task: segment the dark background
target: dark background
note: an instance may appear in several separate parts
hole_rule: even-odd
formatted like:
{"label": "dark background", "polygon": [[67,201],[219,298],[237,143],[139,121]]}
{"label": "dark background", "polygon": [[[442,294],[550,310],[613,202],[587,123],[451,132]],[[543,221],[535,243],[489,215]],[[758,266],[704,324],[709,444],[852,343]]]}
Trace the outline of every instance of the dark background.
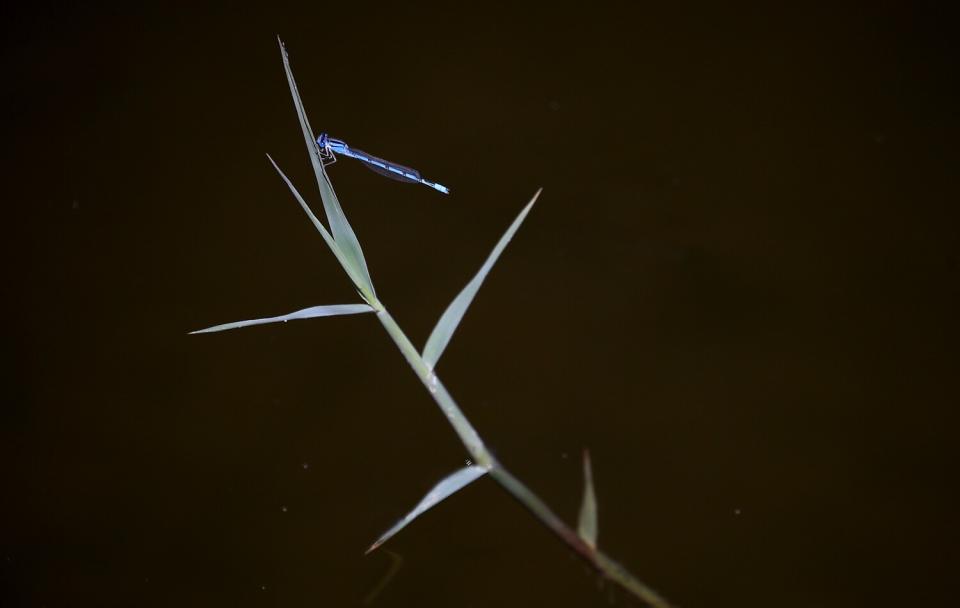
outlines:
{"label": "dark background", "polygon": [[[418,345],[537,186],[545,192],[476,299],[438,371],[499,458],[571,522],[581,493],[579,452],[591,448],[600,503],[601,547],[681,607],[946,605],[955,599],[958,534],[954,448],[957,425],[957,110],[954,19],[937,5],[904,1],[758,10],[746,6],[655,3],[503,6],[448,3],[449,8],[353,2],[231,8],[7,5],[2,10],[4,276],[8,356],[0,433],[0,582],[3,606],[357,606],[390,566],[386,553],[362,556],[363,549],[466,456],[429,397],[372,316],[342,317],[188,338],[188,329],[358,298],[263,154],[271,153],[313,203],[318,200],[275,42],[284,37],[313,126],[448,185],[452,196],[383,179],[346,160],[329,172],[363,245],[380,297]],[[492,482],[484,479],[433,510],[389,543],[404,565],[374,601],[381,606],[603,606],[628,600],[604,589],[569,552]]]}

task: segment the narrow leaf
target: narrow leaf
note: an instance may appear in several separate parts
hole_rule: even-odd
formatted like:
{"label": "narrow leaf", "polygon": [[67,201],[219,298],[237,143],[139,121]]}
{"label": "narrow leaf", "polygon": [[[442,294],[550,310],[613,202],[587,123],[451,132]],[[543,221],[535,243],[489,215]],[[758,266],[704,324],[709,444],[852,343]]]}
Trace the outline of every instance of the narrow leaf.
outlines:
{"label": "narrow leaf", "polygon": [[594,491],[591,461],[588,450],[584,450],[583,462],[584,472],[584,492],[579,516],[578,529],[578,534],[589,547],[596,549],[598,530],[597,504]]}
{"label": "narrow leaf", "polygon": [[343,251],[339,244],[335,241],[322,223],[316,216],[290,180],[278,166],[269,154],[267,156],[273,166],[284,181],[325,241],[345,271],[363,295],[365,280],[361,275],[358,275],[354,265],[350,264],[347,260]]}
{"label": "narrow leaf", "polygon": [[369,312],[374,312],[373,308],[366,304],[350,304],[346,305],[331,305],[311,307],[280,316],[241,321],[218,325],[188,333],[192,334],[209,333],[250,326],[295,320],[322,317],[355,314]]}
{"label": "narrow leaf", "polygon": [[324,168],[314,134],[311,128],[291,69],[287,52],[282,42],[278,39],[288,82],[302,129],[308,151],[316,177],[332,236],[341,248],[343,253],[343,262],[351,267],[353,273],[362,279],[361,289],[367,289],[373,296],[375,294],[360,244],[341,207]]}
{"label": "narrow leaf", "polygon": [[423,358],[429,368],[433,369],[439,359],[487,275],[524,220],[542,190],[538,189],[533,197],[520,213],[501,238],[479,271],[451,303],[441,317],[428,339],[423,352]]}
{"label": "narrow leaf", "polygon": [[487,468],[476,465],[471,465],[452,474],[437,484],[421,501],[412,511],[386,532],[374,543],[367,549],[366,553],[373,551],[406,526],[421,514],[481,476],[487,472]]}

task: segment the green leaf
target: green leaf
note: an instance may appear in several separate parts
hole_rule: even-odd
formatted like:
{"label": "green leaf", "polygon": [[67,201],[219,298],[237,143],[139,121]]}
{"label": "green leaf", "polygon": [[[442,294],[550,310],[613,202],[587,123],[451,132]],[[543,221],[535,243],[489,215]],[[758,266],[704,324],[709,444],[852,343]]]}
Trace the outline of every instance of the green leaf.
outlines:
{"label": "green leaf", "polygon": [[358,276],[362,282],[357,284],[361,291],[368,290],[371,295],[376,296],[360,244],[341,207],[324,168],[314,134],[311,128],[291,69],[287,52],[282,42],[278,38],[286,74],[311,161],[315,174],[332,236],[343,252],[343,263],[350,266],[353,275]]}
{"label": "green leaf", "polygon": [[406,526],[421,514],[483,475],[489,470],[478,465],[472,465],[457,471],[441,481],[429,492],[413,510],[385,533],[367,549],[366,553],[370,553]]}
{"label": "green leaf", "polygon": [[249,326],[303,319],[332,316],[355,314],[369,312],[375,312],[373,308],[366,304],[349,304],[347,305],[334,305],[316,306],[296,311],[285,315],[228,323],[190,332],[190,334],[210,333]]}
{"label": "green leaf", "polygon": [[524,220],[543,189],[539,189],[520,213],[498,242],[479,271],[451,303],[441,317],[428,339],[423,351],[423,358],[429,368],[433,369],[446,347],[487,275]]}
{"label": "green leaf", "polygon": [[284,181],[327,244],[345,271],[360,291],[365,298],[363,286],[365,284],[362,276],[358,275],[354,265],[349,263],[340,245],[334,240],[325,227],[312,211],[306,202],[289,179],[278,166],[269,154],[267,156],[273,166]]}
{"label": "green leaf", "polygon": [[583,462],[584,472],[584,492],[579,516],[578,529],[578,534],[585,543],[594,550],[597,545],[598,527],[597,506],[593,483],[592,467],[589,452],[584,450]]}

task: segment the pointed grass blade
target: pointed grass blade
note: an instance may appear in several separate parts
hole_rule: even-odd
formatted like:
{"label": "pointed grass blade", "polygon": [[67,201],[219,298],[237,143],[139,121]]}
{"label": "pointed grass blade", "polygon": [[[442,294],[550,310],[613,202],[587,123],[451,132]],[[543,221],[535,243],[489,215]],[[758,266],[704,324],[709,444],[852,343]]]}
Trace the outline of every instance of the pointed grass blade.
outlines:
{"label": "pointed grass blade", "polygon": [[429,368],[434,368],[483,282],[495,263],[522,223],[543,189],[539,189],[520,213],[498,242],[479,271],[451,303],[441,317],[428,339],[423,351],[423,358]]}
{"label": "pointed grass blade", "polygon": [[285,45],[278,39],[288,82],[317,181],[332,236],[343,252],[343,263],[349,265],[353,272],[361,281],[358,287],[376,296],[360,244],[341,207],[324,168],[314,134],[311,128],[294,78]]}
{"label": "pointed grass blade", "polygon": [[596,550],[598,530],[597,504],[593,484],[592,468],[589,451],[584,450],[583,460],[584,478],[584,492],[579,515],[578,528],[578,534],[589,547]]}
{"label": "pointed grass blade", "polygon": [[366,284],[363,276],[358,274],[354,265],[350,264],[340,245],[335,241],[322,223],[316,216],[290,180],[278,166],[269,154],[267,156],[273,166],[286,184],[327,244],[345,271],[357,287],[362,296],[365,292],[363,285]]}
{"label": "pointed grass blade", "polygon": [[476,465],[471,465],[452,474],[437,484],[421,501],[413,510],[385,533],[367,549],[366,553],[370,553],[389,539],[420,515],[446,498],[461,489],[487,472],[487,468]]}
{"label": "pointed grass blade", "polygon": [[316,306],[296,311],[285,315],[228,323],[190,332],[192,334],[210,333],[245,327],[249,326],[321,317],[347,315],[370,312],[374,312],[373,308],[366,304],[349,304],[347,305],[334,305]]}

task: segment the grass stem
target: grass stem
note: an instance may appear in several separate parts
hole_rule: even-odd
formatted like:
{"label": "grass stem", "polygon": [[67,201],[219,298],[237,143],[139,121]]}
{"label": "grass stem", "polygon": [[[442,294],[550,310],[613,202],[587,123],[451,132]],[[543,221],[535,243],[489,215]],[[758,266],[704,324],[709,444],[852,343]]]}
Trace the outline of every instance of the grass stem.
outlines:
{"label": "grass stem", "polygon": [[419,352],[379,300],[374,300],[371,304],[377,312],[377,317],[385,329],[445,415],[475,463],[488,469],[490,476],[506,491],[600,574],[654,608],[671,608],[669,603],[652,589],[643,583],[618,563],[587,543],[557,515],[531,490],[504,467],[486,448],[481,438],[436,374],[426,363]]}

